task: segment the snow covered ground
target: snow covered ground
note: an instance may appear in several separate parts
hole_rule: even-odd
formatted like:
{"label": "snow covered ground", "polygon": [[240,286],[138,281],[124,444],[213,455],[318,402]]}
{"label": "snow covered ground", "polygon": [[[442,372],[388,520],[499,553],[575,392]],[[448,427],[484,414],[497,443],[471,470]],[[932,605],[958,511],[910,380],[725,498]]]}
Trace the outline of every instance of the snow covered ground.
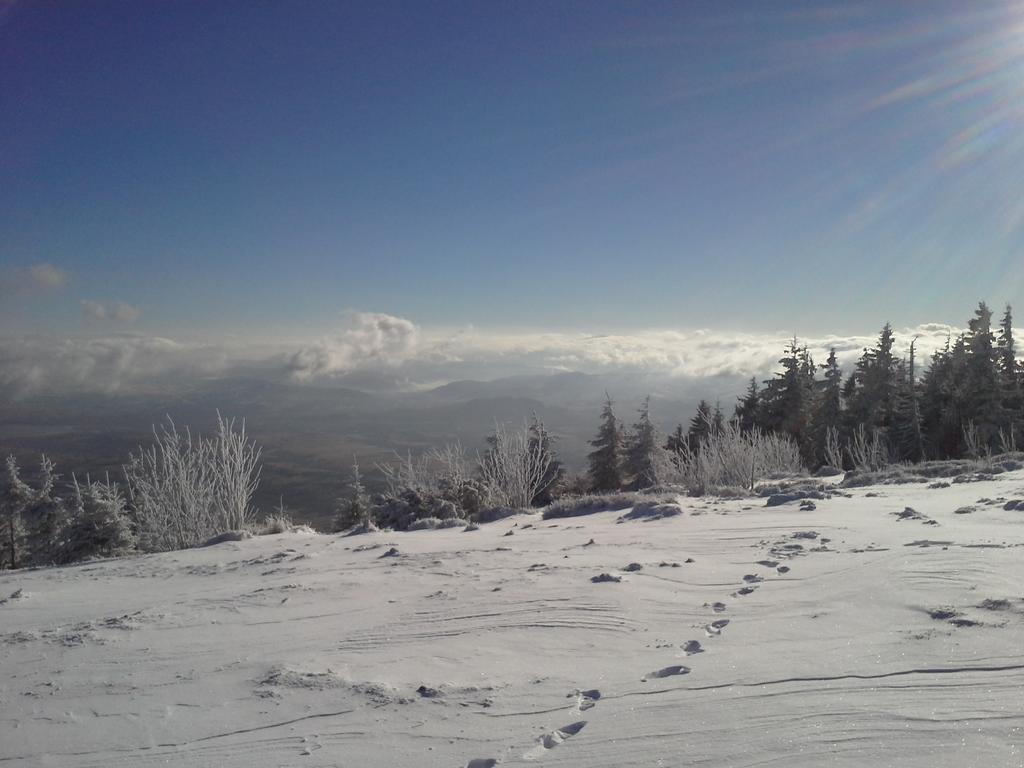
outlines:
{"label": "snow covered ground", "polygon": [[[552,521],[524,515],[467,532],[457,529],[347,537],[290,533],[188,551],[0,575],[0,762],[5,766],[471,766],[546,764],[564,766],[1022,766],[1024,758],[1024,510],[1005,510],[1006,502],[1024,498],[1024,472],[934,489],[921,485],[856,488],[802,510],[799,504],[682,499],[683,516],[618,522],[623,511]],[[590,581],[604,572],[622,580]]]}

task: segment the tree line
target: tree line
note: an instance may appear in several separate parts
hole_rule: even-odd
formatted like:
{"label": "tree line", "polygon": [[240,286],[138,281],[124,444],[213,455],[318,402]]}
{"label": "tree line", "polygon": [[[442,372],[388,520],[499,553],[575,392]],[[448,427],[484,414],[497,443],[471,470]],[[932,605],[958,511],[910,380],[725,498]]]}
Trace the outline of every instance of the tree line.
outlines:
{"label": "tree line", "polygon": [[588,476],[593,489],[606,491],[654,484],[686,462],[712,440],[731,430],[738,435],[775,435],[792,441],[804,466],[814,471],[826,465],[838,470],[873,469],[892,463],[982,456],[1016,451],[1024,435],[1024,367],[1016,354],[1011,306],[1007,306],[996,326],[991,309],[982,301],[968,322],[966,331],[952,337],[921,366],[916,351],[917,337],[910,340],[906,354],[897,355],[894,329],[886,322],[873,346],[865,349],[847,374],[842,370],[834,347],[824,362],[816,364],[808,348],[795,338],[784,349],[779,371],[763,382],[754,377],[728,417],[720,406],[701,401],[688,425],[678,424],[662,443],[656,443],[648,399],[641,405],[636,423],[629,430],[616,418],[611,398],[606,399],[597,436],[591,441]]}

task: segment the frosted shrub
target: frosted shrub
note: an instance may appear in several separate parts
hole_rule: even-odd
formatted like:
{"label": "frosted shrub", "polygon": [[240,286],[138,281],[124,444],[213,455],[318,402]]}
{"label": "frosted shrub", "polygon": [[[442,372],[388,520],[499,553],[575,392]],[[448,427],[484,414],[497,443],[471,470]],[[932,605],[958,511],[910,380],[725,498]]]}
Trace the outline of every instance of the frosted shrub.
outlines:
{"label": "frosted shrub", "polygon": [[710,489],[720,487],[735,487],[751,490],[758,480],[781,474],[795,474],[803,471],[799,448],[790,437],[755,429],[744,432],[735,420],[710,431],[695,450],[685,445],[675,456],[678,478],[670,478],[685,485],[694,493],[702,494]]}
{"label": "frosted shrub", "polygon": [[[484,483],[473,476],[473,466],[462,446],[456,443],[432,449],[417,458],[396,456],[396,462],[376,466],[387,483],[387,492],[374,500],[367,514],[376,525],[404,529],[411,521],[424,517],[443,517],[450,512],[460,518],[475,516],[481,511],[489,495]],[[336,523],[339,530],[353,526],[361,527],[362,523],[351,514],[350,503],[347,499],[342,503]]]}
{"label": "frosted shrub", "polygon": [[878,471],[892,463],[890,457],[889,450],[880,430],[876,428],[869,434],[863,425],[859,425],[857,429],[853,434],[847,446],[847,452],[855,470],[862,472]]}
{"label": "frosted shrub", "polygon": [[236,430],[233,420],[223,419],[218,412],[216,434],[211,437],[193,436],[190,430],[179,432],[172,420],[158,430],[154,427],[154,443],[150,448],[131,455],[125,470],[130,504],[138,525],[140,547],[150,551],[162,551],[195,546],[224,531],[243,529],[250,524],[254,516],[251,499],[259,483],[261,450],[246,437],[244,423]]}
{"label": "frosted shrub", "polygon": [[433,448],[414,460],[410,453],[404,457],[396,456],[396,461],[386,464],[377,465],[388,487],[388,496],[398,496],[407,491],[414,491],[420,494],[431,495],[442,495],[446,489],[461,486],[472,478],[472,464],[461,444],[455,443],[439,448]]}
{"label": "frosted shrub", "polygon": [[487,505],[520,508],[528,508],[536,497],[550,485],[554,479],[549,472],[553,456],[537,442],[531,440],[529,426],[524,426],[521,430],[509,431],[499,424],[491,440],[491,448],[478,459],[480,473],[487,495]]}
{"label": "frosted shrub", "polygon": [[65,554],[66,561],[71,562],[95,556],[110,556],[120,554],[134,549],[136,541],[128,516],[125,497],[117,483],[92,481],[87,478],[85,483],[80,483],[76,476],[73,480],[74,494],[72,519],[69,526]]}

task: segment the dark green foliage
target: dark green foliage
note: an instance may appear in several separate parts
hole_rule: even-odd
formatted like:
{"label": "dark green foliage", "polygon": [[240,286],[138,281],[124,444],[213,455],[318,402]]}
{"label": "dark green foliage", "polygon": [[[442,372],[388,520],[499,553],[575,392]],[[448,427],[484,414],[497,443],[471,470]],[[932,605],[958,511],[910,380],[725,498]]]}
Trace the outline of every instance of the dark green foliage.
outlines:
{"label": "dark green foliage", "polygon": [[767,382],[763,392],[764,426],[767,430],[786,434],[792,437],[800,448],[805,463],[810,464],[814,462],[814,449],[811,422],[816,405],[815,366],[807,348],[799,345],[798,340],[794,338],[779,361],[783,369],[775,378]]}
{"label": "dark green foliage", "polygon": [[704,441],[713,427],[714,422],[712,410],[710,404],[705,400],[701,400],[698,405],[696,413],[691,420],[687,435],[687,442],[690,449],[696,451]]}
{"label": "dark green foliage", "polygon": [[734,414],[743,433],[749,433],[754,429],[761,426],[761,397],[756,378],[751,378],[747,391],[744,396],[738,399]]}
{"label": "dark green foliage", "polygon": [[[980,302],[964,334],[954,338],[932,356],[923,374],[919,375],[914,339],[907,357],[899,357],[893,328],[886,323],[873,346],[864,349],[851,374],[844,380],[834,348],[824,364],[816,368],[807,349],[793,339],[779,361],[781,370],[760,389],[754,379],[736,405],[734,417],[743,432],[756,428],[792,436],[799,446],[804,460],[812,469],[823,464],[827,447],[849,446],[856,435],[879,436],[883,453],[905,462],[965,457],[970,451],[983,455],[1014,450],[1024,438],[1024,367],[1016,357],[1011,308],[1007,307],[995,334],[990,309]],[[686,436],[689,447],[698,446],[715,423],[714,410],[703,400]],[[682,444],[682,427],[667,440],[666,448],[677,451]]]}
{"label": "dark green foliage", "polygon": [[613,409],[613,402],[608,394],[602,410],[600,427],[597,436],[589,444],[595,449],[588,454],[589,464],[589,475],[592,489],[596,491],[618,491],[622,485],[622,469],[621,465],[622,439],[621,431]]}
{"label": "dark green foliage", "polygon": [[895,341],[891,325],[886,323],[879,335],[878,341],[874,348],[864,350],[862,357],[858,361],[846,394],[847,416],[848,426],[864,425],[868,430],[881,429],[885,433],[891,425],[896,400],[897,380],[896,361],[892,351]]}
{"label": "dark green foliage", "polygon": [[813,460],[811,464],[817,464],[826,460],[826,444],[830,430],[841,430],[843,417],[842,408],[842,392],[843,382],[842,371],[839,365],[835,349],[833,346],[825,363],[821,364],[822,380],[816,382],[817,394],[813,411],[811,431],[813,443]]}
{"label": "dark green foliage", "polygon": [[630,478],[631,486],[636,489],[652,486],[657,482],[657,458],[658,446],[656,430],[650,416],[650,397],[647,396],[638,411],[639,417],[633,428],[628,441],[625,460],[625,474]]}
{"label": "dark green foliage", "polygon": [[909,362],[906,366],[900,360],[896,400],[896,404],[893,416],[892,433],[893,452],[899,461],[919,462],[925,457],[923,433],[916,378],[915,353],[916,338],[910,345]]}
{"label": "dark green foliage", "polygon": [[674,431],[668,435],[664,447],[671,455],[678,455],[684,448],[687,444],[687,436],[683,428],[682,424],[678,424]]}
{"label": "dark green foliage", "polygon": [[1018,442],[1024,442],[1024,381],[1016,356],[1011,307],[1007,304],[1000,326],[1000,330],[997,342],[997,371],[1000,389],[1001,405],[1006,425],[1004,436],[1009,445],[1000,447],[1014,448]]}

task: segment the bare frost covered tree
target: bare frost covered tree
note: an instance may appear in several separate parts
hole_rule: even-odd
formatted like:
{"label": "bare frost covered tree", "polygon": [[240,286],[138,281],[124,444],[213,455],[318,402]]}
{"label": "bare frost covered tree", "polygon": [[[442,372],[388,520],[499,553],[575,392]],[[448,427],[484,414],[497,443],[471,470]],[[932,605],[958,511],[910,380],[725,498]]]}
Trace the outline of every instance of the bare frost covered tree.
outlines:
{"label": "bare frost covered tree", "polygon": [[490,449],[478,457],[480,473],[488,495],[488,500],[491,505],[515,508],[528,508],[536,497],[554,481],[550,472],[553,454],[531,437],[529,425],[525,425],[520,429],[511,431],[498,424],[490,441]]}
{"label": "bare frost covered tree", "polygon": [[713,429],[694,447],[684,444],[678,451],[675,463],[679,480],[695,493],[703,493],[714,487],[730,487],[752,489],[758,480],[777,474],[794,474],[803,471],[799,447],[790,436],[764,432],[756,427],[744,432],[738,420],[731,420]]}
{"label": "bare frost covered tree", "polygon": [[847,446],[847,452],[854,468],[859,471],[876,471],[882,469],[890,463],[889,449],[880,429],[875,428],[869,434],[862,423],[854,432]]}
{"label": "bare frost covered tree", "polygon": [[154,443],[150,448],[131,455],[125,469],[129,499],[138,524],[140,547],[154,552],[194,546],[221,532],[242,529],[250,523],[255,515],[250,502],[259,482],[261,449],[246,436],[244,422],[236,428],[234,420],[225,419],[217,413],[217,432],[211,437],[193,436],[189,428],[180,433],[171,419],[159,431],[154,427]]}
{"label": "bare frost covered tree", "polygon": [[396,454],[396,460],[390,463],[377,465],[377,469],[383,476],[390,495],[395,496],[410,490],[429,495],[441,495],[447,487],[455,487],[463,484],[472,477],[472,464],[463,446],[459,443],[452,443],[440,448],[433,448],[414,459],[410,453],[403,457]]}

